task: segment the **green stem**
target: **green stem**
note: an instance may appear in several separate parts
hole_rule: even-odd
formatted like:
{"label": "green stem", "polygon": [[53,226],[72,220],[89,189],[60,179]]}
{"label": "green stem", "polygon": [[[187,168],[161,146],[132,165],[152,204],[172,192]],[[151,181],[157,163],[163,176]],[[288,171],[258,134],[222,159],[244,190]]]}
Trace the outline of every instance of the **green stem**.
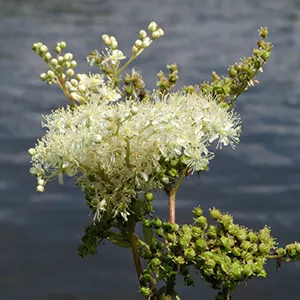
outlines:
{"label": "green stem", "polygon": [[168,279],[166,287],[166,295],[168,298],[168,300],[172,300],[174,295],[174,289],[176,284],[175,283],[176,277],[177,276],[173,275]]}

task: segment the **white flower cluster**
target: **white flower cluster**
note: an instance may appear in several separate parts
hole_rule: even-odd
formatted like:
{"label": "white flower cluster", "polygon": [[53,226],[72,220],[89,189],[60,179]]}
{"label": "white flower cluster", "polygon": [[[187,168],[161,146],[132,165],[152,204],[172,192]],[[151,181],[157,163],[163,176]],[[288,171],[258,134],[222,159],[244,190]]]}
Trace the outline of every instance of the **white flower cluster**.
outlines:
{"label": "white flower cluster", "polygon": [[162,158],[169,159],[179,158],[185,156],[185,162],[192,172],[205,169],[213,155],[208,149],[212,142],[217,140],[217,148],[230,144],[233,148],[238,141],[241,128],[241,121],[236,113],[223,107],[211,96],[203,96],[199,94],[188,94],[180,92],[168,94],[161,100],[154,92],[153,101],[145,102],[139,102],[131,101],[110,103],[92,100],[76,107],[56,110],[46,117],[43,126],[48,128],[46,135],[38,142],[35,148],[29,149],[32,165],[31,172],[38,177],[38,190],[43,192],[45,183],[50,179],[57,177],[61,183],[63,175],[76,177],[77,183],[83,188],[93,185],[97,207],[96,217],[101,217],[102,210],[111,209],[117,213],[120,204],[126,205],[138,191],[145,191],[162,186],[158,176],[162,168],[160,162]]}
{"label": "white flower cluster", "polygon": [[114,89],[107,85],[104,80],[104,76],[99,74],[88,74],[90,75],[82,74],[77,74],[76,77],[78,79],[72,79],[66,83],[68,89],[72,98],[76,100],[78,103],[82,104],[89,101],[98,101],[105,102],[116,101],[120,99],[121,95]]}

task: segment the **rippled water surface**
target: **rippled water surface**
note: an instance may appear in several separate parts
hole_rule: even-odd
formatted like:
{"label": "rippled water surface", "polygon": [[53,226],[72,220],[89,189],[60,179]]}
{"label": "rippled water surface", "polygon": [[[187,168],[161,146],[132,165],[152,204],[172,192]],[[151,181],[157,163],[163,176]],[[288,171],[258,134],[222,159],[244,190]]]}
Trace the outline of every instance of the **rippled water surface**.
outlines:
{"label": "rippled water surface", "polygon": [[[124,51],[129,53],[137,32],[154,19],[165,29],[165,37],[152,45],[135,63],[151,87],[155,87],[155,74],[166,64],[177,62],[180,69],[180,84],[193,84],[209,79],[211,71],[226,72],[227,67],[243,56],[250,54],[257,39],[257,28],[268,25],[275,52],[259,79],[261,83],[238,100],[237,109],[242,116],[244,127],[241,142],[235,150],[227,149],[219,152],[211,164],[211,171],[198,178],[194,177],[186,181],[178,198],[178,220],[185,223],[191,220],[190,208],[200,203],[206,211],[212,205],[232,213],[241,224],[257,229],[269,223],[280,243],[292,242],[300,237],[300,55],[300,6],[298,1],[287,0],[241,1],[227,0],[218,1],[142,0],[31,1],[21,0],[0,1],[0,222],[0,299],[53,299],[57,300],[86,299],[141,299],[136,292],[137,282],[130,252],[121,250],[109,244],[101,248],[97,256],[82,259],[77,254],[76,248],[89,216],[81,193],[74,188],[71,182],[62,187],[55,183],[49,185],[45,194],[37,194],[35,190],[35,179],[28,174],[29,162],[27,151],[43,133],[40,126],[41,116],[62,105],[66,102],[61,92],[54,87],[49,88],[39,81],[39,74],[45,70],[45,65],[30,49],[32,43],[39,40],[50,46],[61,40],[67,41],[69,49],[82,64],[78,70],[86,71],[85,57],[90,50],[102,47],[100,38],[103,33],[115,35]],[[254,280],[239,288],[233,299],[296,299],[299,294],[300,263],[292,263],[275,272],[274,263],[268,266],[270,276],[266,279]],[[214,292],[209,289],[205,283],[199,283],[196,289],[185,289],[180,283],[179,288],[183,299],[213,299]],[[166,210],[166,199],[158,199],[157,210],[161,216]]]}

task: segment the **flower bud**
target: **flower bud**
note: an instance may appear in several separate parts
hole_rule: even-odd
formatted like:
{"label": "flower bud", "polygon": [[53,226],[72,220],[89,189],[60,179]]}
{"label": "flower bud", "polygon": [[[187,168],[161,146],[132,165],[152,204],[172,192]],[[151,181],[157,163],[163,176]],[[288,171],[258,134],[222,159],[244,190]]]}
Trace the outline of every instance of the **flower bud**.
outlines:
{"label": "flower bud", "polygon": [[268,30],[267,27],[261,27],[259,30],[259,35],[263,38],[265,39],[266,38],[268,34]]}
{"label": "flower bud", "polygon": [[74,60],[72,60],[71,63],[71,68],[75,68],[77,66],[77,62]]}
{"label": "flower bud", "polygon": [[75,79],[71,79],[70,82],[73,87],[79,86],[78,85],[78,81]]}
{"label": "flower bud", "polygon": [[47,46],[43,45],[40,49],[40,52],[43,53],[47,52],[48,50]]}
{"label": "flower bud", "polygon": [[247,262],[247,261],[251,261],[253,260],[253,256],[248,252],[246,251],[242,251],[241,256],[242,259]]}
{"label": "flower bud", "polygon": [[248,250],[252,245],[252,243],[246,240],[244,240],[243,242],[242,240],[241,247],[242,249],[248,251]]}
{"label": "flower bud", "polygon": [[40,184],[42,187],[45,183],[45,180],[41,178],[38,178],[37,182],[39,186]]}
{"label": "flower bud", "polygon": [[257,242],[258,238],[257,234],[251,231],[248,233],[248,236],[249,240],[253,243]]}
{"label": "flower bud", "polygon": [[240,256],[242,252],[240,248],[236,246],[232,248],[231,251],[234,256],[239,257]]}
{"label": "flower bud", "polygon": [[142,275],[141,280],[145,282],[150,282],[152,280],[152,276],[148,273],[146,273]]}
{"label": "flower bud", "polygon": [[153,258],[150,262],[153,266],[157,267],[157,266],[161,265],[161,261],[157,258]]}
{"label": "flower bud", "polygon": [[44,60],[47,61],[49,61],[52,57],[51,53],[49,52],[47,52],[44,56]]}
{"label": "flower bud", "polygon": [[44,187],[42,185],[38,185],[37,187],[37,191],[40,192],[44,192]]}
{"label": "flower bud", "polygon": [[200,253],[204,251],[206,247],[206,242],[205,240],[200,238],[201,239],[197,239],[195,243],[195,248],[197,253]]}
{"label": "flower bud", "polygon": [[134,46],[139,49],[142,48],[143,43],[142,42],[142,41],[138,39],[138,40],[135,41]]}
{"label": "flower bud", "polygon": [[49,76],[45,73],[43,73],[40,75],[40,79],[43,81],[46,81],[47,80]]}
{"label": "flower bud", "polygon": [[154,228],[157,229],[162,227],[162,222],[159,218],[155,218],[151,221],[153,222],[151,223]]}
{"label": "flower bud", "polygon": [[231,67],[228,72],[229,72],[230,77],[234,78],[237,74],[237,70],[233,67]]}
{"label": "flower bud", "polygon": [[115,40],[111,42],[111,49],[113,50],[117,49],[118,45],[118,42]]}
{"label": "flower bud", "polygon": [[227,231],[229,226],[229,225],[233,224],[233,217],[231,215],[225,214],[221,216],[219,221],[222,225],[223,224],[224,227]]}
{"label": "flower bud", "polygon": [[195,239],[196,238],[202,237],[203,233],[203,230],[201,228],[197,227],[194,226],[192,229],[192,235]]}
{"label": "flower bud", "polygon": [[62,50],[61,47],[57,46],[56,46],[55,50],[57,54],[60,54]]}
{"label": "flower bud", "polygon": [[150,38],[147,37],[143,40],[142,45],[143,48],[148,48],[150,45]]}
{"label": "flower bud", "polygon": [[199,217],[203,215],[203,211],[200,206],[196,207],[195,207],[192,212],[193,212],[193,214],[194,218],[195,218]]}
{"label": "flower bud", "polygon": [[148,192],[145,194],[145,198],[148,202],[152,202],[154,199],[154,195],[150,192]]}
{"label": "flower bud", "polygon": [[247,277],[251,276],[252,274],[252,266],[248,264],[247,264],[243,267],[242,271],[242,275],[246,276]]}
{"label": "flower bud", "polygon": [[55,75],[53,71],[52,70],[48,70],[47,74],[50,78],[54,78]]}
{"label": "flower bud", "polygon": [[152,32],[154,32],[157,28],[157,23],[153,22],[152,22],[148,25],[148,30]]}
{"label": "flower bud", "polygon": [[66,73],[68,77],[72,77],[74,74],[75,73],[74,70],[70,69],[68,69]]}
{"label": "flower bud", "polygon": [[179,265],[183,265],[185,263],[185,259],[181,256],[176,256],[178,257],[174,257],[174,262]]}
{"label": "flower bud", "polygon": [[135,55],[138,53],[139,49],[135,46],[133,46],[132,49],[132,54]]}
{"label": "flower bud", "polygon": [[62,41],[59,43],[59,46],[62,48],[60,49],[65,49],[67,45],[66,42]]}
{"label": "flower bud", "polygon": [[215,220],[217,220],[221,218],[222,214],[219,209],[213,208],[214,209],[210,209],[210,216]]}
{"label": "flower bud", "polygon": [[278,248],[277,250],[276,248],[276,252],[280,258],[281,257],[282,257],[286,255],[286,250],[282,248]]}
{"label": "flower bud", "polygon": [[142,40],[143,39],[146,37],[147,37],[147,35],[146,31],[142,30],[139,32],[139,36]]}
{"label": "flower bud", "polygon": [[32,156],[36,154],[36,150],[34,148],[30,148],[29,150],[28,148],[28,153]]}
{"label": "flower bud", "polygon": [[196,255],[196,253],[194,249],[192,248],[185,248],[184,251],[184,257],[189,260],[193,259]]}
{"label": "flower bud", "polygon": [[207,218],[203,216],[201,216],[199,217],[194,219],[196,224],[201,228],[204,229],[207,227]]}
{"label": "flower bud", "polygon": [[52,60],[51,58],[51,63],[55,68],[58,64],[58,60],[54,58]]}
{"label": "flower bud", "polygon": [[151,288],[143,286],[141,287],[140,288],[140,292],[142,296],[146,297],[150,296],[152,292],[151,293]]}
{"label": "flower bud", "polygon": [[206,260],[204,264],[206,265],[204,266],[210,269],[213,269],[215,267],[216,263],[213,259],[209,259],[207,260]]}
{"label": "flower bud", "polygon": [[243,269],[239,262],[238,263],[237,261],[232,264],[230,274],[233,279],[237,281],[239,281],[241,279],[242,273],[242,269]]}
{"label": "flower bud", "polygon": [[211,239],[216,239],[217,235],[217,230],[215,226],[213,225],[209,225],[209,227],[207,231],[207,236]]}
{"label": "flower bud", "polygon": [[66,53],[64,56],[64,60],[67,61],[71,61],[73,58],[73,54],[69,53]]}
{"label": "flower bud", "polygon": [[167,233],[166,238],[167,241],[170,242],[175,243],[177,240],[177,236],[173,233]]}
{"label": "flower bud", "polygon": [[244,228],[239,228],[236,232],[235,237],[236,235],[236,238],[240,241],[246,240],[247,236],[247,230]]}
{"label": "flower bud", "polygon": [[164,35],[164,33],[163,29],[159,28],[157,31],[159,32],[160,36],[160,37]]}
{"label": "flower bud", "polygon": [[269,254],[271,248],[269,244],[263,243],[262,243],[258,245],[258,249],[261,253],[265,255],[268,254]]}
{"label": "flower bud", "polygon": [[152,32],[152,39],[155,40],[159,38],[160,36],[160,35],[159,31],[156,31]]}

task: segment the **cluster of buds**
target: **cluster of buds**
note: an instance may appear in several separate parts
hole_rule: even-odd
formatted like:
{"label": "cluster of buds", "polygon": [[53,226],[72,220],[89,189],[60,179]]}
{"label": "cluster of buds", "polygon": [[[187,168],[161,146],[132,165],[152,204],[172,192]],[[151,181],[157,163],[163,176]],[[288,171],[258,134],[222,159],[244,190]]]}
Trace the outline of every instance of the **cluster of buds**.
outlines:
{"label": "cluster of buds", "polygon": [[45,62],[48,65],[49,69],[48,71],[41,74],[40,79],[50,85],[55,82],[62,90],[67,97],[71,102],[74,106],[74,100],[70,94],[66,85],[71,79],[75,74],[74,69],[77,65],[77,62],[73,58],[73,53],[66,53],[62,56],[62,52],[66,47],[66,43],[63,41],[57,43],[55,49],[56,57],[52,57],[51,53],[48,51],[48,47],[40,42],[32,44],[32,50],[36,52]]}
{"label": "cluster of buds", "polygon": [[148,36],[146,31],[145,30],[141,30],[139,33],[139,39],[136,40],[132,48],[132,53],[133,57],[134,57],[140,54],[144,49],[149,47],[153,40],[155,40],[159,38],[164,35],[164,31],[160,28],[159,29],[157,25],[155,22],[151,22],[148,27],[148,29],[151,33],[151,36]]}
{"label": "cluster of buds", "polygon": [[190,267],[194,266],[214,289],[220,290],[219,297],[224,290],[231,291],[235,289],[238,283],[245,281],[257,276],[262,277],[266,276],[264,265],[271,251],[275,246],[275,240],[270,234],[269,228],[265,227],[258,232],[254,232],[246,228],[233,223],[233,219],[231,215],[222,213],[216,208],[210,210],[210,216],[216,221],[216,225],[209,225],[205,216],[203,216],[202,208],[198,207],[193,210],[194,220],[194,225],[186,225],[171,224],[156,217],[151,220],[144,220],[143,225],[148,231],[151,230],[156,234],[151,235],[151,240],[145,238],[146,242],[139,240],[140,256],[148,261],[147,267],[145,269],[141,279],[142,285],[140,291],[143,296],[148,297],[152,295],[151,285],[156,284],[160,278],[170,278],[174,273],[184,277],[184,281],[187,286],[193,286],[194,282],[190,274]]}
{"label": "cluster of buds", "polygon": [[216,72],[212,72],[212,82],[202,84],[201,89],[202,92],[209,93],[213,92],[214,94],[218,95],[219,101],[229,103],[227,104],[232,105],[239,95],[246,91],[249,86],[254,86],[254,84],[259,82],[253,79],[260,70],[262,73],[262,67],[266,62],[269,58],[273,47],[271,43],[266,41],[265,40],[268,34],[267,28],[259,28],[259,34],[261,38],[257,43],[257,48],[253,50],[252,56],[247,57],[243,59],[238,63],[235,64],[228,69],[228,76],[224,76],[221,78]]}
{"label": "cluster of buds", "polygon": [[157,75],[158,78],[157,85],[160,91],[163,93],[169,92],[171,88],[175,86],[178,79],[178,68],[176,64],[172,64],[167,66],[169,73],[168,77],[166,77],[163,71],[160,71]]}

